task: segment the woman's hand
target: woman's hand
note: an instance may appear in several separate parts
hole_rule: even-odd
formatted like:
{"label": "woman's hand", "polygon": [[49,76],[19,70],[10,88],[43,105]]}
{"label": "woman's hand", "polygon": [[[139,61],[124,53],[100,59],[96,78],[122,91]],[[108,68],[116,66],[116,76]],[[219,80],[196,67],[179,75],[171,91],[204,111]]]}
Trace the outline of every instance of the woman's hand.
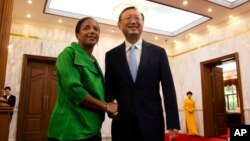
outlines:
{"label": "woman's hand", "polygon": [[107,108],[106,111],[109,117],[112,118],[116,117],[118,113],[118,105],[117,100],[114,99],[113,102],[110,102],[106,104]]}

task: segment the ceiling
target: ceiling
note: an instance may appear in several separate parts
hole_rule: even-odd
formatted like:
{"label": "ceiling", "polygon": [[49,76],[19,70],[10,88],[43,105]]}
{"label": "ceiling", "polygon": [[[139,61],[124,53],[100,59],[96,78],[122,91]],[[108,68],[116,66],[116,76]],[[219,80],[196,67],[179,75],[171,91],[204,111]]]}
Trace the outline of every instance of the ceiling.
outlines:
{"label": "ceiling", "polygon": [[[144,35],[145,38],[155,38],[156,36],[161,40],[165,42],[173,42],[173,40],[184,40],[187,35],[191,33],[202,33],[206,30],[208,25],[215,26],[225,22],[229,19],[229,15],[238,16],[247,12],[250,11],[250,4],[249,0],[246,2],[234,8],[228,8],[214,3],[207,0],[188,0],[188,5],[183,5],[183,0],[152,0],[152,2],[169,6],[184,10],[205,16],[211,18],[208,21],[183,32],[172,37],[154,33],[149,32],[145,32]],[[45,13],[44,12],[46,0],[32,0],[32,4],[28,4],[26,0],[14,0],[13,15],[13,21],[24,22],[28,24],[31,23],[43,23],[44,25],[48,25],[52,26],[56,28],[67,28],[71,29],[74,28],[77,21],[77,19],[64,17]],[[119,31],[117,27],[113,25],[101,24],[101,30],[104,32],[111,32]],[[208,12],[208,8],[212,8],[212,12]],[[30,14],[30,18],[25,17],[28,14]],[[59,18],[62,22],[58,22]],[[99,8],[95,10],[99,10],[102,12]],[[121,34],[120,32],[116,33]]]}
{"label": "ceiling", "polygon": [[[144,31],[173,37],[181,33],[210,19],[210,18],[205,16],[172,7],[161,4],[154,2],[143,0],[93,0],[89,1],[89,0],[48,0],[45,9],[45,13],[64,16],[69,17],[80,19],[83,17],[89,16],[93,17],[100,23],[116,26],[118,21],[119,15],[123,9],[130,6],[134,6],[138,8],[138,10],[142,12],[144,16]],[[86,1],[89,3],[86,5]],[[95,3],[99,3],[98,5]],[[102,9],[98,10],[95,9]]]}

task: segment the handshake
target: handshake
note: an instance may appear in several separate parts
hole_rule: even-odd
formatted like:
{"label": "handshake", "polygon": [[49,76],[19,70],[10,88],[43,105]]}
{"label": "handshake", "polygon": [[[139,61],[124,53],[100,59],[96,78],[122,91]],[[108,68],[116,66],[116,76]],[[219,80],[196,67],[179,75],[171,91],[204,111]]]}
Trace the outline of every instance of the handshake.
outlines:
{"label": "handshake", "polygon": [[112,102],[106,103],[106,111],[108,115],[109,118],[115,118],[118,114],[118,105],[117,100],[114,99]]}

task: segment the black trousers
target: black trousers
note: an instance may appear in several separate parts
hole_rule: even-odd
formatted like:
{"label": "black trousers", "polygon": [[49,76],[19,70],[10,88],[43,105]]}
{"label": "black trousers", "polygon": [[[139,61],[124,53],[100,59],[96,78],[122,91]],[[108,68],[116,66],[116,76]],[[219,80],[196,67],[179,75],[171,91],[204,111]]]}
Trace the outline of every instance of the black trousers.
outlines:
{"label": "black trousers", "polygon": [[143,141],[143,140],[140,127],[139,125],[138,118],[135,116],[133,119],[132,133],[131,136],[132,134],[130,141]]}
{"label": "black trousers", "polygon": [[[73,141],[102,141],[102,140],[101,136],[93,136],[93,137],[86,139],[74,140],[70,140]],[[48,141],[61,141],[56,139],[50,138],[48,138]]]}

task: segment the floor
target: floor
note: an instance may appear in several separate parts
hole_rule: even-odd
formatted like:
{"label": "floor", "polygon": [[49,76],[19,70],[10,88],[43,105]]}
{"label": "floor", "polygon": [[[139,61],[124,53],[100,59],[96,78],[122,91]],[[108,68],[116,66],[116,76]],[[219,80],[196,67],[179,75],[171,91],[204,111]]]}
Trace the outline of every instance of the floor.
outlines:
{"label": "floor", "polygon": [[[210,138],[199,136],[191,136],[184,134],[179,134],[176,139],[175,141],[228,141],[228,139],[216,138]],[[167,133],[165,136],[165,141],[169,141],[169,136]]]}
{"label": "floor", "polygon": [[[176,140],[177,141],[225,141],[229,140],[226,138],[222,139],[224,138],[209,138],[198,136],[189,136],[185,134],[179,134]],[[111,138],[107,137],[105,138],[103,138],[102,141],[111,141]],[[169,136],[167,133],[165,136],[165,141],[169,141]]]}

